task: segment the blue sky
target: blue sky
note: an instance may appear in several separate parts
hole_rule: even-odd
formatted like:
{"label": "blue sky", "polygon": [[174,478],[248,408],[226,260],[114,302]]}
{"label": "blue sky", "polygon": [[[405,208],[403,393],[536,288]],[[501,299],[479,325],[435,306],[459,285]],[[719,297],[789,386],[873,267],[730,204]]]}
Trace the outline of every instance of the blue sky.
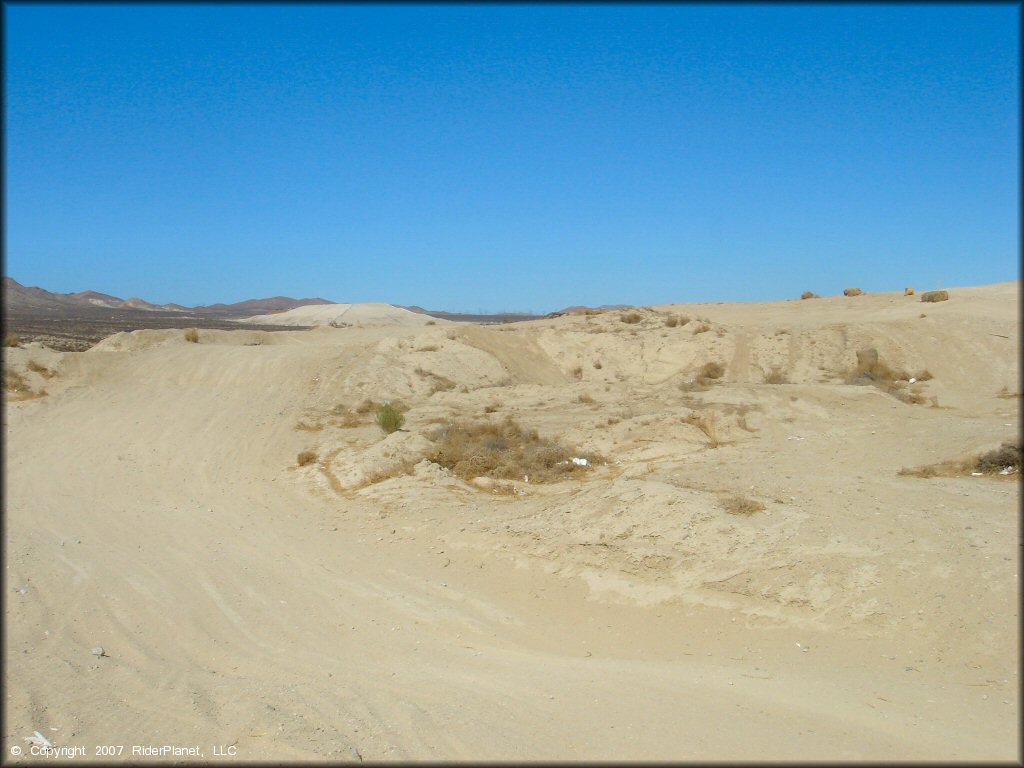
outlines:
{"label": "blue sky", "polygon": [[546,312],[573,304],[779,300],[856,285],[867,291],[982,284],[1019,278],[1019,5],[406,5],[5,5],[5,275],[62,293],[87,289],[190,305],[276,295],[423,305],[431,309]]}

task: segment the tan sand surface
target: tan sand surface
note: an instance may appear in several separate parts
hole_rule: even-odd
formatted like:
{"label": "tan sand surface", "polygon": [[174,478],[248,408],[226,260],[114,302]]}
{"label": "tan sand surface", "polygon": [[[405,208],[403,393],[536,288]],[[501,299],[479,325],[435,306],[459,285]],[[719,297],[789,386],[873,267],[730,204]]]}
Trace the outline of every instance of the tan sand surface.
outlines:
{"label": "tan sand surface", "polygon": [[295,326],[327,326],[332,324],[343,327],[355,325],[395,325],[422,326],[428,324],[434,325],[449,322],[384,303],[339,303],[331,304],[302,306],[288,311],[254,316],[237,322],[261,324]]}
{"label": "tan sand surface", "polygon": [[[5,755],[28,749],[35,730],[58,746],[122,745],[127,760],[133,745],[198,746],[206,759],[231,745],[237,760],[1019,760],[1019,477],[911,477],[897,471],[987,450],[1019,435],[1019,283],[950,289],[950,301],[932,305],[894,293],[757,304],[691,304],[638,309],[639,323],[622,322],[623,310],[497,326],[384,322],[289,332],[202,330],[196,344],[174,329],[116,334],[84,353],[59,353],[36,346],[5,350],[5,365],[30,387],[5,405]],[[426,459],[438,428],[456,418],[501,420],[507,415],[595,461],[558,483],[466,481]],[[843,383],[866,346],[889,365],[933,376],[908,387],[924,400],[912,405],[874,387]],[[404,429],[386,436],[360,405],[366,398],[406,407]],[[760,513],[730,515],[721,503],[734,495],[763,503]],[[704,387],[688,385],[710,361],[726,371]],[[716,418],[717,446],[692,422]],[[314,450],[318,460],[297,467],[297,454]],[[773,369],[786,383],[765,383]],[[668,327],[669,314],[691,320]]]}

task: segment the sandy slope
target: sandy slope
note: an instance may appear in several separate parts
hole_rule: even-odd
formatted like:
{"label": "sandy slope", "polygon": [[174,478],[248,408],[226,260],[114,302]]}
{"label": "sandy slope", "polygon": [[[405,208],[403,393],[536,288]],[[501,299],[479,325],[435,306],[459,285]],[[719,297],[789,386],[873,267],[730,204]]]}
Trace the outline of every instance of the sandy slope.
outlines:
{"label": "sandy slope", "polygon": [[[1019,391],[1018,283],[952,290],[949,303],[929,305],[894,294],[748,305],[712,304],[653,308],[634,326],[613,312],[498,327],[373,325],[291,332],[203,331],[198,345],[173,330],[117,334],[86,353],[6,349],[5,362],[48,396],[6,404],[6,753],[38,729],[58,745],[143,745],[236,746],[238,759],[761,759],[1018,759],[1019,486],[1015,478],[922,479],[896,475],[900,468],[969,454],[1019,433]],[[559,485],[518,484],[512,495],[481,491],[427,461],[391,479],[373,480],[421,457],[437,424],[458,416],[517,419],[609,462]],[[875,389],[842,384],[840,375],[867,344],[892,364],[935,374],[920,389],[940,405],[907,405]],[[385,438],[370,419],[344,428],[338,414],[366,398],[402,400],[409,408],[405,430]],[[702,363],[724,362],[725,380],[701,392],[680,389]],[[724,443],[715,449],[682,415],[717,412]],[[747,517],[728,515],[718,503],[732,493],[762,501],[766,511]],[[297,468],[297,452],[317,449],[320,461]],[[668,312],[695,318],[679,328],[663,325]],[[57,372],[49,379],[24,368],[29,359]],[[762,383],[775,366],[793,383]]]}
{"label": "sandy slope", "polygon": [[303,306],[283,312],[255,316],[238,321],[248,323],[293,326],[326,326],[332,324],[343,327],[352,326],[383,325],[420,326],[449,322],[384,303],[339,303],[333,304]]}

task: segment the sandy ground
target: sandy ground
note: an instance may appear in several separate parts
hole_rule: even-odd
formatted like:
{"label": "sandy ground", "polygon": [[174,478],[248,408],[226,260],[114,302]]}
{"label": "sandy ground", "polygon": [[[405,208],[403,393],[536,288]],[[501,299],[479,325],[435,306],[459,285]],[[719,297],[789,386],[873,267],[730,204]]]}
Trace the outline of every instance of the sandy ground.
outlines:
{"label": "sandy ground", "polygon": [[[986,450],[1019,434],[1019,283],[950,290],[951,301],[931,305],[895,293],[761,304],[676,305],[640,310],[641,322],[628,325],[617,311],[503,326],[373,324],[292,332],[202,330],[198,345],[167,329],[117,334],[85,353],[57,353],[37,346],[5,351],[5,364],[48,395],[5,404],[5,756],[17,745],[28,753],[35,730],[60,747],[121,746],[197,746],[207,762],[217,749],[239,760],[1019,760],[1019,483],[1017,477],[907,477],[897,470]],[[605,461],[556,484],[517,482],[501,493],[481,489],[422,459],[437,425],[455,417],[500,419],[507,415]],[[938,404],[909,405],[871,386],[844,385],[842,375],[868,345],[890,364],[934,375],[915,387]],[[409,407],[404,429],[386,437],[369,416],[349,427],[338,417],[366,398],[400,400]],[[726,375],[703,390],[680,389],[709,360],[723,363]],[[727,514],[720,502],[733,494],[761,502],[766,509],[748,516]],[[685,415],[718,417],[718,447]],[[315,449],[320,460],[299,468],[296,456]],[[686,325],[665,326],[668,313],[690,316]],[[790,383],[764,383],[775,367]]]}
{"label": "sandy ground", "polygon": [[377,325],[404,326],[423,326],[427,324],[435,325],[449,322],[383,303],[340,303],[334,304],[301,306],[288,311],[250,317],[237,322],[246,323],[295,326],[326,326],[339,327]]}

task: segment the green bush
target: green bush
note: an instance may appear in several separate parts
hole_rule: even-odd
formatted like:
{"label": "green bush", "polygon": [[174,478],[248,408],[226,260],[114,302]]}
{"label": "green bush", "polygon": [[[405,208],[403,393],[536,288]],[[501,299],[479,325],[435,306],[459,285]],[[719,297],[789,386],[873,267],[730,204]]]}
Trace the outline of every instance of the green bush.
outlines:
{"label": "green bush", "polygon": [[385,402],[378,407],[376,417],[376,422],[386,434],[390,434],[398,430],[404,423],[404,416],[389,403]]}

